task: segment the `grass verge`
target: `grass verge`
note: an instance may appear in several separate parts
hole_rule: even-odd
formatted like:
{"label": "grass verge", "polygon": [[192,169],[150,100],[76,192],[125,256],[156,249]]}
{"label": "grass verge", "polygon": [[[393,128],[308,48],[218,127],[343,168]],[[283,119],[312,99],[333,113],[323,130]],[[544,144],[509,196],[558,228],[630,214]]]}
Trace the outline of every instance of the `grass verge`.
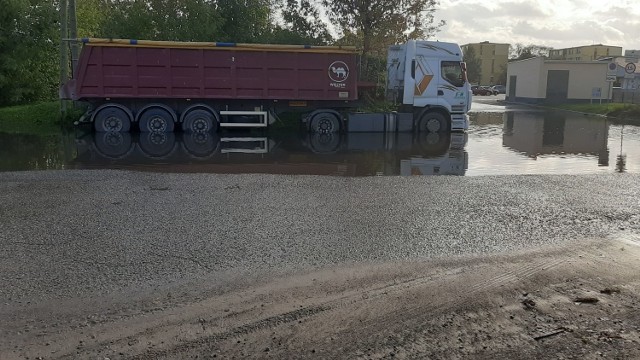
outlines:
{"label": "grass verge", "polygon": [[0,108],[0,132],[10,133],[31,134],[43,135],[60,133],[62,127],[70,127],[75,119],[79,118],[82,112],[82,109],[73,109],[63,118],[60,112],[60,101],[50,101],[31,104]]}
{"label": "grass verge", "polygon": [[597,104],[566,104],[556,105],[548,108],[574,111],[591,114],[605,115],[605,116],[618,118],[620,119],[629,120],[640,124],[640,105],[615,103],[605,104]]}

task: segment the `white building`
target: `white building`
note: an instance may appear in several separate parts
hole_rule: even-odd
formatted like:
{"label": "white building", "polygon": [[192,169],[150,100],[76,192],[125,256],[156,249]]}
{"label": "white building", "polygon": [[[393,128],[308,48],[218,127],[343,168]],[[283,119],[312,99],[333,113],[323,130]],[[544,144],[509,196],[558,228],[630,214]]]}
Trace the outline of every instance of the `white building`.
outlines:
{"label": "white building", "polygon": [[607,74],[608,62],[598,61],[550,60],[543,57],[537,57],[509,63],[507,71],[507,100],[516,102],[533,103],[562,103],[600,101],[609,101],[611,94],[612,83],[607,81]]}

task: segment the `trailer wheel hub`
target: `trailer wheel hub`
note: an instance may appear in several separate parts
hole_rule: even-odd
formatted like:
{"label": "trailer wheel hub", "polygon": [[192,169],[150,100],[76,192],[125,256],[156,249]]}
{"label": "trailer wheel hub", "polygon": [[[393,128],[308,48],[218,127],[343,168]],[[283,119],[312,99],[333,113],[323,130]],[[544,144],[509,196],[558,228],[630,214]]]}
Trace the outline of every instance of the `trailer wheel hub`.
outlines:
{"label": "trailer wheel hub", "polygon": [[111,116],[105,120],[105,127],[106,127],[108,131],[119,131],[122,129],[123,125],[122,120],[117,117],[113,116]]}
{"label": "trailer wheel hub", "polygon": [[318,127],[321,133],[322,132],[331,132],[331,131],[333,127],[333,123],[328,119],[321,119],[319,122]]}
{"label": "trailer wheel hub", "polygon": [[150,120],[149,124],[150,130],[154,132],[164,132],[166,129],[167,125],[165,119],[164,119],[160,117],[154,117]]}
{"label": "trailer wheel hub", "polygon": [[208,122],[206,119],[198,118],[193,123],[193,130],[197,132],[205,132],[209,130]]}

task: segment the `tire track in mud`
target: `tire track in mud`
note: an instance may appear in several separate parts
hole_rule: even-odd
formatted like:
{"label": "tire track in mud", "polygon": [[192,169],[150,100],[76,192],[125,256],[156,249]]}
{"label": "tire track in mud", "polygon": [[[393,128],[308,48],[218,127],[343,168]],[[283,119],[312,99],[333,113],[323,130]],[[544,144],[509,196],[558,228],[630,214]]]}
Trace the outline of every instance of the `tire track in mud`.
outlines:
{"label": "tire track in mud", "polygon": [[[578,249],[572,249],[572,251],[556,255],[546,260],[536,262],[519,268],[487,279],[469,288],[469,290],[464,292],[464,296],[457,297],[450,301],[444,301],[436,302],[434,306],[427,309],[423,306],[416,306],[394,311],[377,318],[361,322],[359,328],[365,331],[369,331],[381,328],[387,328],[385,324],[393,325],[399,317],[410,319],[425,313],[425,310],[436,314],[463,305],[477,294],[498,287],[526,280],[543,271],[547,271],[567,263],[571,259],[581,259],[578,263],[581,268],[588,267],[595,271],[599,266],[608,263],[604,260],[599,258],[601,251],[600,246],[588,246]],[[400,345],[396,342],[390,344],[386,338],[384,342],[374,345],[378,350],[385,349],[392,351]],[[404,341],[410,343],[409,339],[405,338]],[[357,356],[361,360],[364,356]],[[442,296],[447,299],[452,297]],[[368,347],[374,347],[370,343]]]}
{"label": "tire track in mud", "polygon": [[[539,273],[559,266],[565,263],[570,256],[568,255],[561,255],[560,259],[554,257],[531,264],[491,277],[472,286],[462,292],[460,296],[434,296],[426,308],[423,302],[418,305],[394,310],[387,313],[374,319],[363,320],[359,325],[358,330],[364,333],[367,333],[381,329],[391,329],[391,326],[397,323],[397,319],[401,318],[410,319],[415,319],[427,312],[433,314],[437,314],[450,309],[460,307],[471,300],[473,303],[473,297],[478,294],[494,288],[525,280]],[[385,348],[385,343],[375,345],[376,348]],[[394,346],[398,346],[397,342]],[[345,351],[344,347],[341,351]]]}
{"label": "tire track in mud", "polygon": [[[236,327],[224,332],[181,344],[172,348],[133,357],[133,359],[151,359],[161,356],[168,356],[223,340],[233,339],[265,329],[271,329],[310,317],[325,316],[331,316],[327,313],[347,306],[351,306],[361,302],[372,301],[383,296],[387,296],[424,286],[446,277],[455,277],[464,272],[462,267],[445,273],[437,272],[424,276],[412,278],[356,292],[333,300],[279,315],[270,317]],[[567,260],[551,258],[551,259],[536,262],[512,271],[495,276],[475,285],[465,292],[466,297],[458,297],[454,301],[444,300],[440,301],[433,310],[440,311],[457,306],[464,302],[466,298],[475,294],[494,287],[525,279],[541,271],[553,268],[565,262]],[[378,328],[383,324],[395,320],[401,315],[405,318],[408,310],[411,317],[418,312],[424,312],[424,307],[416,306],[410,309],[396,310],[371,320],[361,322],[359,328],[364,330]],[[318,311],[308,311],[311,309],[322,309]],[[289,321],[282,321],[282,319],[292,319]],[[292,313],[301,314],[300,317]]]}
{"label": "tire track in mud", "polygon": [[[374,299],[392,293],[401,292],[405,290],[423,285],[432,281],[442,274],[433,274],[428,276],[412,278],[360,291],[354,292],[348,295],[340,297],[336,299],[305,307],[292,311],[267,317],[262,319],[241,325],[235,327],[226,331],[182,343],[170,349],[155,350],[142,354],[129,357],[136,360],[154,359],[164,356],[169,356],[173,353],[177,353],[210,343],[237,338],[267,329],[271,329],[308,318],[317,316],[335,310],[361,302]],[[454,271],[449,271],[446,275],[454,275],[460,273],[461,269]]]}
{"label": "tire track in mud", "polygon": [[[189,350],[207,348],[220,341],[232,340],[261,331],[294,323],[309,318],[320,316],[331,316],[330,312],[349,306],[372,301],[383,296],[389,296],[425,286],[447,278],[454,278],[464,273],[464,268],[456,268],[445,272],[437,270],[428,275],[396,281],[367,289],[352,291],[345,295],[299,308],[288,312],[278,313],[253,321],[238,324],[228,329],[181,342],[175,346],[163,349],[148,349],[139,354],[127,357],[131,359],[153,359],[173,356]],[[563,264],[573,255],[595,256],[596,251],[592,249],[576,250],[569,253],[555,254],[547,258],[488,278],[462,291],[460,296],[434,296],[425,310],[424,302],[408,308],[396,309],[372,319],[363,320],[359,325],[359,331],[370,331],[383,328],[385,324],[395,323],[399,317],[412,318],[427,311],[438,312],[462,305],[475,295],[493,288],[521,281],[531,277],[540,272],[552,269]],[[151,338],[160,333],[173,333],[177,339],[185,326],[198,327],[193,322],[198,318],[192,315],[185,321],[178,321],[146,329],[133,335],[110,342],[97,343],[83,350],[91,352],[98,352],[107,345],[120,346],[125,350],[129,340],[133,338]],[[247,310],[207,319],[208,323],[222,322],[252,310]]]}

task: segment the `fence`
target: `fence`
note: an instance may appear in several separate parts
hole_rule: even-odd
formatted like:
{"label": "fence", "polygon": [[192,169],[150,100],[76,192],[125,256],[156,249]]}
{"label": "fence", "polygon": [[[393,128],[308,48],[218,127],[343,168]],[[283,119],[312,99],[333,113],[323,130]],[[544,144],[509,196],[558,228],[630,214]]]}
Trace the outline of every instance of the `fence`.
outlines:
{"label": "fence", "polygon": [[633,90],[629,89],[614,88],[612,96],[612,102],[617,103],[623,103],[640,104],[640,89]]}

